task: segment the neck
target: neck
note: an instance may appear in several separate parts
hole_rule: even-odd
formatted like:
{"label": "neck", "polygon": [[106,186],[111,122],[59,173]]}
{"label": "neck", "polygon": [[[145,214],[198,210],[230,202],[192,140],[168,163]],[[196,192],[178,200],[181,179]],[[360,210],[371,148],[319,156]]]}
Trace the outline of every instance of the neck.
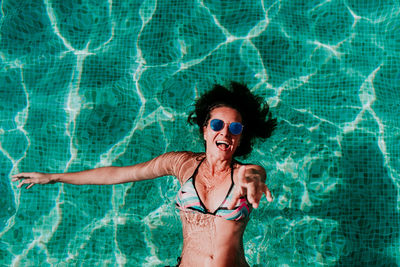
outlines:
{"label": "neck", "polygon": [[230,171],[231,167],[232,158],[226,159],[224,159],[218,158],[212,155],[206,154],[206,158],[205,160],[210,173],[213,177],[215,174],[219,174],[224,173],[228,171]]}

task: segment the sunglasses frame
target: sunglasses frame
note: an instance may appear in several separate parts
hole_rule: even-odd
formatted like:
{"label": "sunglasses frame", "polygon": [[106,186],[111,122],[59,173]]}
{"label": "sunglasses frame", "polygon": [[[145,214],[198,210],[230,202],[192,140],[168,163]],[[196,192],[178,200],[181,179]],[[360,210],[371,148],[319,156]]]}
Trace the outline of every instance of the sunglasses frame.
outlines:
{"label": "sunglasses frame", "polygon": [[[229,132],[233,135],[238,135],[242,133],[244,128],[244,125],[242,123],[238,122],[232,122],[228,124],[228,128]],[[217,132],[223,129],[225,125],[225,122],[223,120],[219,119],[211,119],[209,123],[210,127],[213,131]],[[241,125],[241,129],[239,133],[233,133],[232,130],[231,126],[233,125],[237,125],[237,124]],[[218,121],[217,123],[223,122],[222,123],[222,127],[218,129],[214,129],[214,127],[212,123],[214,121]]]}

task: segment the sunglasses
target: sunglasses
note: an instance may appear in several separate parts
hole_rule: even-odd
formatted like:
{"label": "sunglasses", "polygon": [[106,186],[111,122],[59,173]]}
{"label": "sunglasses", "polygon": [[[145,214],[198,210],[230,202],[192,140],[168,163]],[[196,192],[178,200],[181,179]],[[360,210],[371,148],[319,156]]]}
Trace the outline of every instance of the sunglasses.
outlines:
{"label": "sunglasses", "polygon": [[[243,129],[244,126],[241,123],[237,122],[233,122],[231,123],[230,123],[228,128],[230,133],[234,135],[238,135],[242,133]],[[210,126],[213,131],[219,131],[224,128],[225,122],[219,119],[214,119],[210,121]]]}

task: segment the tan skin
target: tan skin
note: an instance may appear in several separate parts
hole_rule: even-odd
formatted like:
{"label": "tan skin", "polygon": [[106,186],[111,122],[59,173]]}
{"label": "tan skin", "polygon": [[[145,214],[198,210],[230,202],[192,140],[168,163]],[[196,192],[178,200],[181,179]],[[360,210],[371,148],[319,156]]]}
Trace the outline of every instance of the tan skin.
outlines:
{"label": "tan skin", "polygon": [[[125,167],[104,167],[80,172],[59,174],[31,173],[21,173],[13,176],[12,181],[20,181],[19,188],[25,185],[29,188],[36,184],[45,184],[59,182],[74,184],[116,184],[132,182],[170,175],[176,176],[182,185],[193,173],[202,158],[206,157],[198,171],[195,185],[200,198],[210,213],[217,209],[224,199],[230,186],[231,165],[234,153],[240,144],[241,135],[232,135],[227,128],[231,122],[243,122],[240,113],[229,107],[222,106],[212,110],[210,114],[210,120],[216,118],[224,121],[224,128],[217,132],[212,130],[208,124],[203,128],[206,145],[206,152],[199,154],[188,152],[173,152],[167,153],[147,162]],[[180,211],[184,239],[181,266],[248,266],[244,254],[242,238],[248,219],[244,219],[237,221],[230,221],[213,215]],[[265,171],[260,165],[242,165],[234,162],[233,169],[235,186],[233,199],[229,208],[233,208],[240,197],[245,195],[253,207],[257,208],[264,193],[268,201],[272,202],[272,196],[265,183],[266,176]],[[217,146],[216,141],[224,141],[228,146]]]}

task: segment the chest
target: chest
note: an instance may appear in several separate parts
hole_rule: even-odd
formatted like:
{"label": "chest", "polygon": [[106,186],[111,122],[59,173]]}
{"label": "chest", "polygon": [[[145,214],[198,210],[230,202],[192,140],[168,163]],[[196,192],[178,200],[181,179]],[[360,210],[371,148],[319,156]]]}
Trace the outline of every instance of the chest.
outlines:
{"label": "chest", "polygon": [[194,186],[200,200],[208,212],[212,213],[224,204],[228,204],[229,200],[229,195],[233,194],[233,178],[230,173],[221,177],[209,177],[203,176],[199,174],[194,181]]}

